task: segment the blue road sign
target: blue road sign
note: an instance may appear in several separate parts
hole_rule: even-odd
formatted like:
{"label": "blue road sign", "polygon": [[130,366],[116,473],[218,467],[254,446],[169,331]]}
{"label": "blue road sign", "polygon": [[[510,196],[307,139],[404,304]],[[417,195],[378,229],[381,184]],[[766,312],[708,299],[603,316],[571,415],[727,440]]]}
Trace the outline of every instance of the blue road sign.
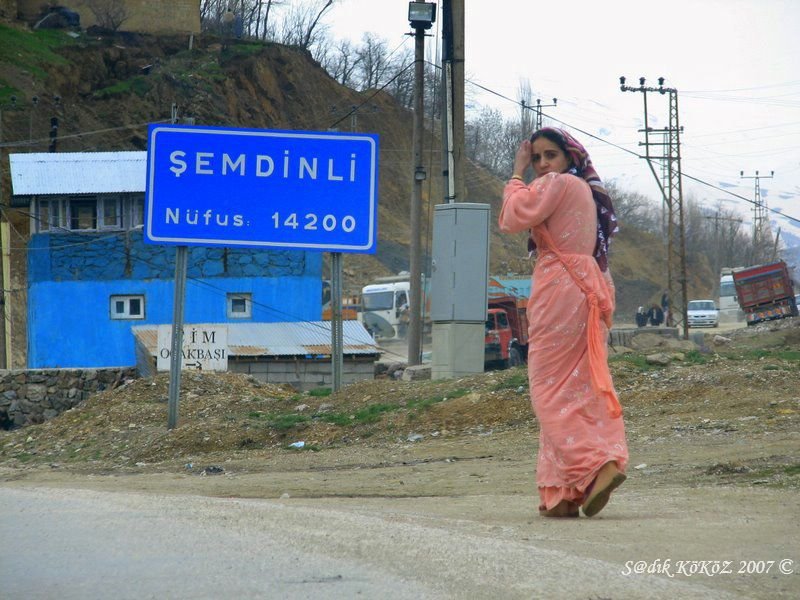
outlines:
{"label": "blue road sign", "polygon": [[265,130],[176,125],[150,125],[148,132],[147,171],[144,240],[153,244],[292,248],[334,252],[375,253],[377,242],[378,136],[374,134]]}

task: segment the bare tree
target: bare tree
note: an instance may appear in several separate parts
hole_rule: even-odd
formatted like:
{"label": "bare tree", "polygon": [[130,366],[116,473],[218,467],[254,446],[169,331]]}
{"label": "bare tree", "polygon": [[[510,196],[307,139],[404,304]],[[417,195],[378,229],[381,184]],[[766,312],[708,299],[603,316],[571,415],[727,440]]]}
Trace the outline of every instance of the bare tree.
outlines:
{"label": "bare tree", "polygon": [[365,33],[362,38],[362,44],[356,49],[356,53],[358,60],[358,70],[360,83],[363,89],[368,89],[377,88],[388,80],[388,74],[391,65],[388,59],[388,53],[386,41],[371,33]]}
{"label": "bare tree", "polygon": [[309,0],[305,2],[291,5],[282,22],[275,41],[284,44],[298,46],[303,49],[309,50],[324,38],[327,28],[322,22],[323,15],[334,5],[335,0]]}
{"label": "bare tree", "polygon": [[350,87],[355,87],[355,83],[353,80],[354,74],[358,66],[358,58],[349,40],[340,40],[336,46],[332,48],[326,48],[323,52],[321,56],[317,56],[317,60],[321,63],[322,66],[339,84]]}
{"label": "bare tree", "polygon": [[[414,50],[407,47],[404,51],[391,59],[386,74],[388,79],[385,90],[402,106],[409,108],[413,107],[414,87]],[[432,106],[430,98],[431,84],[426,80],[425,91],[426,91],[425,104],[427,108]]]}
{"label": "bare tree", "polygon": [[117,31],[121,26],[130,16],[124,0],[83,0],[86,7],[91,11],[95,18],[97,25],[105,29],[112,31]]}
{"label": "bare tree", "polygon": [[287,4],[287,0],[256,0],[253,7],[250,29],[254,38],[264,40],[275,39],[275,35],[276,27],[271,17],[273,16],[273,9],[283,8]]}
{"label": "bare tree", "polygon": [[228,3],[226,0],[202,0],[200,7],[201,30],[220,33],[222,28],[222,17],[227,9]]}
{"label": "bare tree", "polygon": [[500,110],[485,108],[479,114],[477,118],[468,122],[465,127],[465,152],[468,158],[480,164],[497,176],[503,179],[507,178],[513,166],[514,155],[520,139],[519,122],[515,120],[505,120]]}
{"label": "bare tree", "polygon": [[529,135],[533,128],[533,112],[531,108],[532,102],[532,91],[529,79],[524,79],[519,81],[518,90],[518,100],[521,106],[520,123],[520,129],[522,137]]}
{"label": "bare tree", "polygon": [[636,191],[626,190],[621,189],[614,180],[603,181],[607,191],[612,200],[617,218],[624,227],[633,227],[643,231],[660,234],[661,230],[660,209],[657,202]]}

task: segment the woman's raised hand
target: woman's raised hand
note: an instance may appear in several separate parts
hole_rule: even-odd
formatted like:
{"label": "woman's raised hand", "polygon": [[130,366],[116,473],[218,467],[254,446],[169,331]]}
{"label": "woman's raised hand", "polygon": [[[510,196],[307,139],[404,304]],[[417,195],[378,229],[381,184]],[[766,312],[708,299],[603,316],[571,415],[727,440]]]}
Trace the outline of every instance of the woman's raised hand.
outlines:
{"label": "woman's raised hand", "polygon": [[531,142],[527,139],[522,141],[515,155],[513,174],[516,175],[523,176],[525,172],[531,165]]}

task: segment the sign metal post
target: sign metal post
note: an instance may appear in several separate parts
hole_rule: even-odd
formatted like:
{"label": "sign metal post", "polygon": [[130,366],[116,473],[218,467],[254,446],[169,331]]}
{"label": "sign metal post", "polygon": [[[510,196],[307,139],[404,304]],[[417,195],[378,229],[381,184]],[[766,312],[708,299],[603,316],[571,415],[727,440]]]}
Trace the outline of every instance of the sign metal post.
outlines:
{"label": "sign metal post", "polygon": [[176,251],[173,316],[171,347],[168,405],[168,429],[173,429],[177,426],[178,414],[178,404],[181,375],[182,346],[185,290],[187,267],[187,260],[188,250],[186,246],[177,246]]}
{"label": "sign metal post", "polygon": [[331,300],[332,311],[331,318],[331,338],[333,391],[339,391],[342,384],[343,350],[342,298],[342,257],[341,253],[335,252],[331,254],[331,262],[332,280],[331,291],[332,295]]}
{"label": "sign metal post", "polygon": [[148,130],[147,175],[145,201],[144,242],[177,246],[172,342],[170,370],[169,427],[176,427],[180,379],[187,252],[188,245],[310,250],[333,253],[331,344],[334,391],[341,387],[343,345],[341,275],[341,253],[375,253],[377,244],[378,135],[362,133],[260,130],[203,126],[152,124]]}

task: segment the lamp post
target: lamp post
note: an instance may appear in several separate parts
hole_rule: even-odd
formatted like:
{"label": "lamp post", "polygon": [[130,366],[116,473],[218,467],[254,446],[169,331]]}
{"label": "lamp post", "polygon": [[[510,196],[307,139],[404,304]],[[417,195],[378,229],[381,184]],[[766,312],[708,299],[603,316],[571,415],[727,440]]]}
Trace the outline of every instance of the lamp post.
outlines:
{"label": "lamp post", "polygon": [[422,163],[423,145],[423,128],[424,42],[425,31],[430,28],[435,21],[436,11],[436,3],[414,1],[409,3],[408,12],[408,20],[414,30],[415,44],[415,73],[413,127],[413,181],[410,214],[411,233],[410,248],[410,293],[408,343],[408,366],[421,364],[422,344],[422,298],[421,245],[420,235],[421,229],[421,208],[422,184],[426,178],[426,172]]}

